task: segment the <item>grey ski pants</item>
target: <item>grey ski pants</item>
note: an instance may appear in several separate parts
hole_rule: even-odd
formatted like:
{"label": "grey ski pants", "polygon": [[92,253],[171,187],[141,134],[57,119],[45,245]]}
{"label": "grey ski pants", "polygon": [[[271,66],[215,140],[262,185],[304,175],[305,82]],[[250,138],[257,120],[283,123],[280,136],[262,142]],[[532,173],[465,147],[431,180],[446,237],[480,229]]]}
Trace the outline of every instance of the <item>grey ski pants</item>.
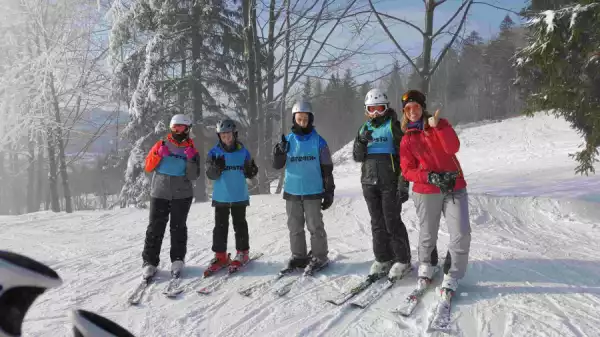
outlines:
{"label": "grey ski pants", "polygon": [[470,248],[471,234],[471,229],[469,220],[468,201],[468,195],[466,189],[462,189],[451,194],[427,194],[413,193],[413,199],[420,222],[420,227],[418,251],[419,262],[431,264],[431,253],[436,246],[441,217],[444,214],[450,238],[448,246],[448,250],[451,258],[451,264],[448,273],[451,277],[459,279],[463,278],[466,272]]}
{"label": "grey ski pants", "polygon": [[307,257],[307,248],[304,227],[305,222],[310,235],[310,239],[312,255],[319,259],[326,259],[328,252],[327,234],[325,230],[321,208],[321,199],[315,199],[313,200],[286,200],[286,210],[288,218],[287,222],[290,238],[290,246],[293,257],[302,258]]}

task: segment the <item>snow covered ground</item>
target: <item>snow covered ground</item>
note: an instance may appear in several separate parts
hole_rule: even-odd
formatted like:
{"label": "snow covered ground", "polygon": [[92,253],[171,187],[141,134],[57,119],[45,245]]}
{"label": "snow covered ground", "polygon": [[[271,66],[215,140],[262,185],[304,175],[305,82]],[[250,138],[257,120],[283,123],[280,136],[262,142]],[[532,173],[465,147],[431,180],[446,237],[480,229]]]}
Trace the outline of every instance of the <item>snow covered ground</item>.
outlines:
{"label": "snow covered ground", "polygon": [[[177,299],[166,299],[161,292],[168,276],[168,230],[163,245],[160,279],[137,308],[126,305],[127,294],[140,278],[141,252],[148,214],[147,210],[126,209],[55,214],[48,212],[0,218],[0,248],[22,253],[46,263],[58,271],[65,284],[42,295],[28,314],[24,326],[24,336],[71,336],[68,310],[78,308],[95,311],[117,322],[138,336],[425,336],[426,320],[435,294],[429,293],[410,319],[389,313],[416,282],[414,274],[401,281],[377,302],[362,310],[345,306],[335,307],[324,300],[355,284],[367,273],[372,260],[370,221],[359,183],[359,166],[351,161],[350,145],[336,153],[336,199],[332,208],[324,213],[333,264],[313,280],[293,289],[282,298],[268,292],[251,298],[241,296],[235,291],[253,282],[267,279],[283,267],[289,253],[284,202],[279,195],[252,197],[248,215],[252,249],[266,254],[211,295],[199,295],[190,289]],[[469,184],[472,233],[471,262],[456,299],[453,317],[457,336],[599,336],[600,325],[600,206],[600,177],[574,176],[575,163],[566,155],[577,150],[582,140],[564,121],[541,114],[533,118],[521,118],[460,129],[461,148],[459,156]],[[194,204],[189,217],[189,246],[185,282],[195,282],[212,256],[211,248],[213,209],[207,204]],[[401,213],[409,231],[415,262],[418,231],[413,203],[408,201]],[[444,252],[448,239],[446,229],[442,223],[439,247]],[[229,250],[234,251],[233,232],[230,228]]]}

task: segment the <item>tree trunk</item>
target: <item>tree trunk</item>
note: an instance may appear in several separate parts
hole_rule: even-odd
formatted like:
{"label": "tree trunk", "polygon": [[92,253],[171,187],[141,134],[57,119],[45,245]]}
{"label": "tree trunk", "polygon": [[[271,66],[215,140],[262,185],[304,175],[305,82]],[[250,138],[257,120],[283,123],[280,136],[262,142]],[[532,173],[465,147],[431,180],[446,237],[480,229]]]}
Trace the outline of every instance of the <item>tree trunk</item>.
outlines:
{"label": "tree trunk", "polygon": [[[201,67],[199,62],[202,58],[201,51],[203,40],[197,25],[192,25],[192,75],[191,77],[194,120],[194,125],[201,130],[199,130],[195,144],[198,151],[202,156],[205,152],[204,147],[203,102],[201,82]],[[203,202],[208,200],[206,192],[206,183],[204,171],[204,161],[201,159],[200,164],[201,173],[197,180],[194,192],[195,198],[195,202]],[[202,9],[197,4],[193,9],[194,22],[198,22],[199,15],[198,11]]]}
{"label": "tree trunk", "polygon": [[56,125],[57,125],[55,134],[56,140],[56,145],[58,149],[58,153],[59,167],[65,202],[65,211],[68,213],[73,213],[71,195],[69,184],[66,162],[65,148],[61,126],[62,126],[60,115],[60,111],[58,99],[55,88],[54,81],[54,76],[52,72],[49,73],[49,84],[52,97],[52,101]]}
{"label": "tree trunk", "polygon": [[255,47],[256,29],[255,0],[249,0],[247,1],[243,1],[243,11],[245,36],[244,40],[247,72],[248,76],[247,84],[248,98],[248,114],[249,124],[251,127],[248,131],[248,142],[252,151],[258,155],[260,143],[259,130],[257,120],[257,101],[257,94],[256,67]]}
{"label": "tree trunk", "polygon": [[54,142],[55,140],[54,131],[52,127],[48,127],[47,132],[47,136],[46,143],[47,141],[48,164],[49,171],[48,174],[49,189],[50,207],[53,212],[60,212],[59,198],[57,186],[57,167],[55,151],[55,146]]}
{"label": "tree trunk", "polygon": [[43,199],[41,198],[46,195],[47,195],[46,191],[47,189],[45,184],[46,180],[46,176],[44,168],[44,148],[43,143],[44,145],[43,137],[39,134],[37,142],[38,151],[37,164],[37,190],[35,194],[35,201],[36,209],[39,209]]}
{"label": "tree trunk", "polygon": [[13,153],[9,156],[10,160],[10,178],[10,186],[9,190],[11,191],[11,214],[17,215],[21,214],[22,194],[22,189],[20,185],[19,164],[19,159],[17,153]]}
{"label": "tree trunk", "polygon": [[[266,109],[265,121],[264,122],[265,128],[263,144],[263,156],[264,166],[263,171],[267,177],[268,176],[271,151],[273,146],[273,117],[276,112],[276,108],[274,100],[275,72],[274,66],[275,60],[275,27],[276,21],[275,14],[276,2],[275,0],[271,0],[269,10],[268,44],[268,53],[266,62],[267,66],[267,92],[265,109]],[[262,193],[271,194],[270,182],[266,176],[266,188]]]}
{"label": "tree trunk", "polygon": [[[256,15],[256,9],[254,6],[252,9],[251,21],[253,34],[254,62],[256,73],[256,93],[257,117],[258,121],[256,130],[258,139],[257,148],[257,156],[259,160],[259,166],[264,167],[266,162],[268,161],[268,153],[266,150],[266,139],[271,138],[266,132],[266,124],[268,123],[266,109],[263,99],[263,86],[262,69],[261,65],[263,59],[260,46],[260,42],[256,33],[257,32],[256,25],[257,20]],[[260,168],[258,175],[258,181],[257,190],[258,194],[266,194],[268,189],[266,170]]]}
{"label": "tree trunk", "polygon": [[[290,1],[286,0],[286,22],[285,45],[285,61],[284,70],[283,91],[281,97],[280,109],[280,113],[281,133],[285,135],[286,125],[286,102],[288,87],[288,81],[290,50],[289,52],[290,38],[290,19],[289,15],[290,5]],[[285,176],[285,168],[281,173],[275,193],[277,194],[281,193]]]}
{"label": "tree trunk", "polygon": [[421,91],[425,94],[427,94],[429,90],[429,84],[432,76],[431,69],[432,38],[433,32],[433,25],[435,5],[435,0],[426,0],[425,27],[425,33],[423,36],[423,67],[419,72],[421,79]]}
{"label": "tree trunk", "polygon": [[[8,182],[6,178],[5,165],[5,156],[4,152],[0,151],[0,186],[4,186],[3,187],[7,186]],[[0,189],[0,215],[8,214],[7,207],[7,194],[8,189],[7,188],[4,188]]]}
{"label": "tree trunk", "polygon": [[27,177],[27,213],[36,212],[39,208],[39,203],[36,208],[35,201],[35,142],[33,136],[30,131],[28,139],[28,150],[29,158],[28,156]]}
{"label": "tree trunk", "polygon": [[189,92],[185,90],[186,81],[185,76],[186,78],[186,56],[185,45],[182,41],[181,52],[181,79],[179,85],[179,90],[178,94],[180,115],[186,113],[185,109],[186,95]]}

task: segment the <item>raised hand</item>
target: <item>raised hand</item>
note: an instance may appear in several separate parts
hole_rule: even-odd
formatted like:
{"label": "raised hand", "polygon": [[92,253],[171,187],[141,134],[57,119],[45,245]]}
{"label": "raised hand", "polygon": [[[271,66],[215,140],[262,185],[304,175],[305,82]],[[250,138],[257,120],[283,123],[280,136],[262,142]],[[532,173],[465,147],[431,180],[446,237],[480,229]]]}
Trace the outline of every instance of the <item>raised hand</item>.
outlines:
{"label": "raised hand", "polygon": [[435,116],[429,117],[428,122],[429,126],[432,127],[437,127],[439,120],[440,117],[439,116],[440,111],[441,110],[437,109],[434,115]]}

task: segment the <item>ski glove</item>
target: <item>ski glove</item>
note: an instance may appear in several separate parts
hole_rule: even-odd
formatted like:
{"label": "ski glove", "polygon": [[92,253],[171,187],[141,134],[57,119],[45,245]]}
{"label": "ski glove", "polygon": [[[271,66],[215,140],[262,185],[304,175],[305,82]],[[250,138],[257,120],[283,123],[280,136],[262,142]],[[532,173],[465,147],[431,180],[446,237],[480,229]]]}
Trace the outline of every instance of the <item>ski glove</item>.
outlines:
{"label": "ski glove", "polygon": [[402,204],[408,201],[409,197],[409,182],[402,180],[398,183],[397,192],[397,199],[400,204]]}
{"label": "ski glove", "polygon": [[443,172],[441,173],[429,172],[428,177],[428,183],[439,187],[442,193],[445,194],[452,192],[454,188],[456,181],[457,176],[458,178],[458,172]]}
{"label": "ski glove", "polygon": [[281,141],[275,145],[275,153],[276,155],[280,155],[287,154],[287,153],[289,150],[289,143],[283,134],[281,137]]}
{"label": "ski glove", "polygon": [[226,163],[225,162],[225,157],[223,156],[215,157],[217,156],[213,155],[212,158],[213,165],[221,172],[225,170]]}
{"label": "ski glove", "polygon": [[190,146],[186,148],[184,152],[185,152],[186,155],[188,160],[192,160],[198,152],[194,147],[193,147]]}
{"label": "ski glove", "polygon": [[251,179],[254,177],[255,177],[258,172],[258,168],[256,164],[255,163],[254,159],[249,160],[251,161],[246,161],[244,164],[244,173],[245,177]]}
{"label": "ski glove", "polygon": [[324,192],[322,204],[321,206],[322,210],[327,210],[332,205],[334,197],[333,193],[329,192]]}
{"label": "ski glove", "polygon": [[358,139],[359,142],[364,144],[368,144],[368,142],[373,141],[373,139],[372,135],[373,131],[366,128],[359,134]]}
{"label": "ski glove", "polygon": [[157,153],[161,158],[166,157],[168,157],[170,154],[170,152],[168,148],[164,142],[164,140],[162,144],[160,147],[157,152]]}

